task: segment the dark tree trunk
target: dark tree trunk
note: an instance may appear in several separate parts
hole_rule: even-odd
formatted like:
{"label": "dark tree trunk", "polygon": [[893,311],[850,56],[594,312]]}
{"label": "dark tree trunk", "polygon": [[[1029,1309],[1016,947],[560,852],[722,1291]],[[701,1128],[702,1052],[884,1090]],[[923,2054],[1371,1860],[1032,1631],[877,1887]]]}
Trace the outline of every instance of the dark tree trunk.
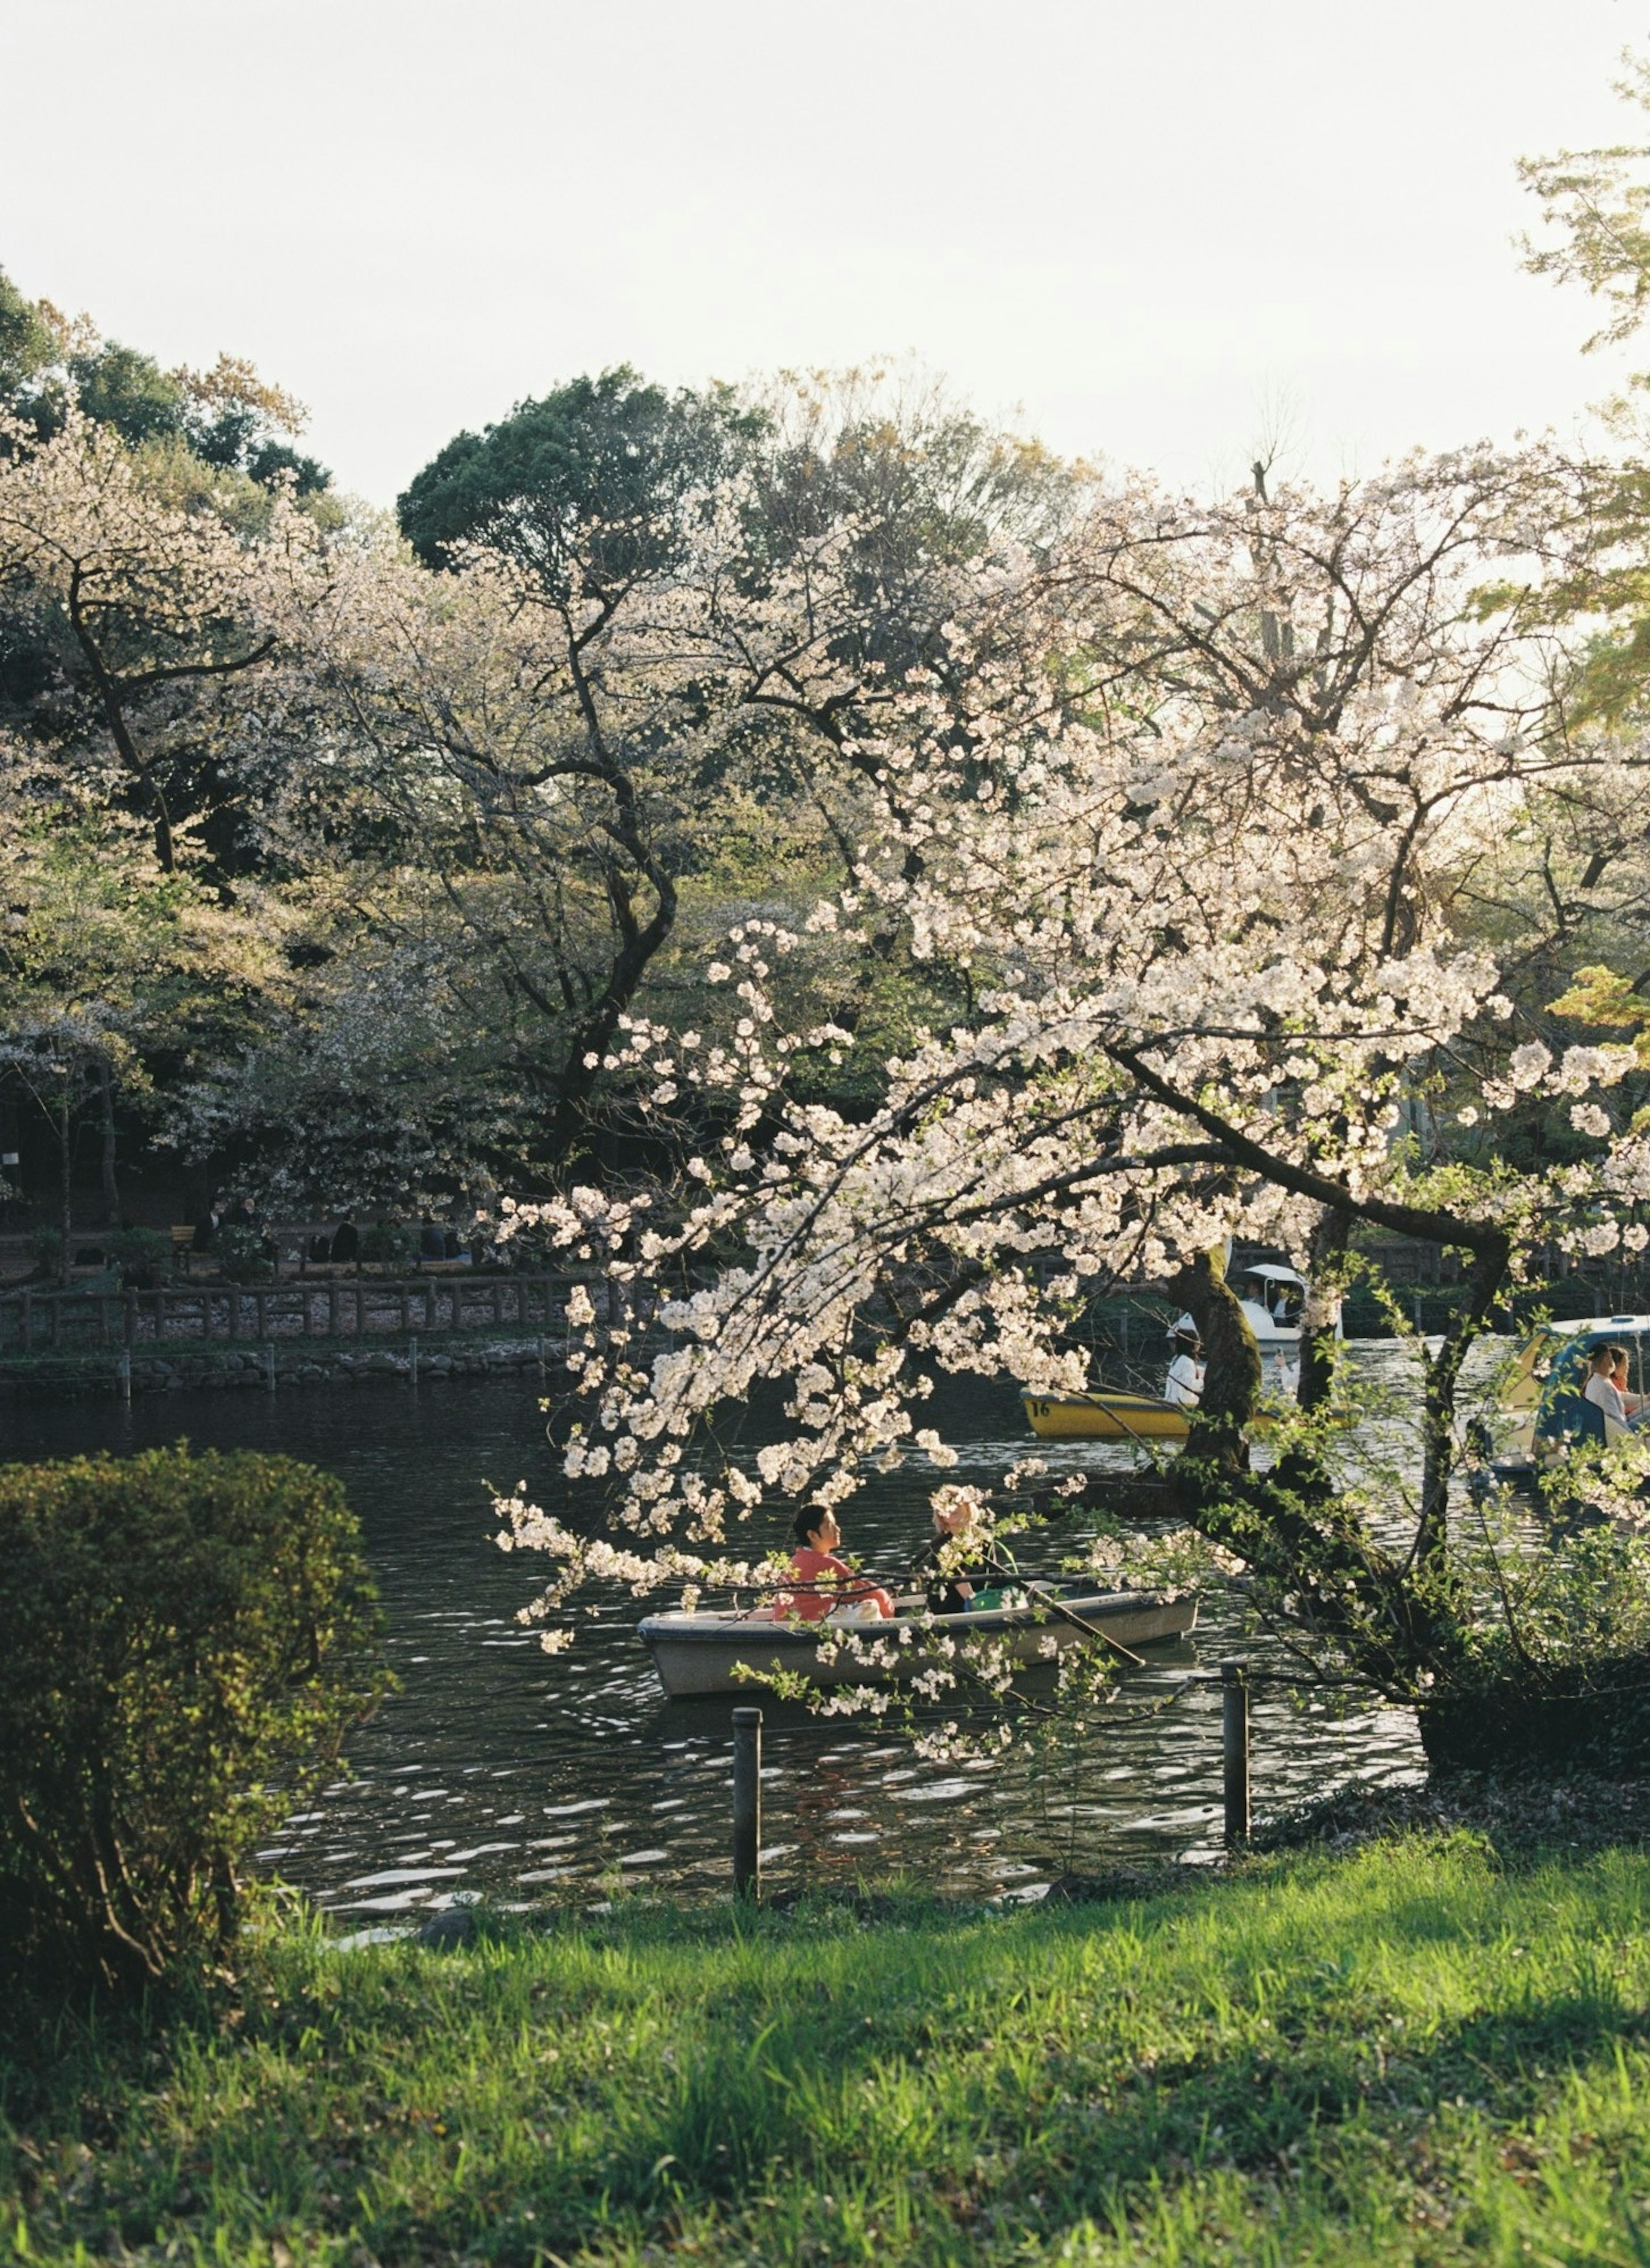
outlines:
{"label": "dark tree trunk", "polygon": [[113,1072],[107,1055],[99,1057],[98,1066],[101,1145],[100,1166],[105,1226],[117,1229],[121,1221],[121,1207],[116,1173],[116,1130],[114,1114]]}
{"label": "dark tree trunk", "polygon": [[61,1235],[60,1280],[65,1290],[70,1285],[72,1263],[72,1207],[73,1121],[70,1098],[65,1092],[59,1107],[57,1129],[60,1148],[60,1232]]}
{"label": "dark tree trunk", "polygon": [[1467,1279],[1469,1298],[1435,1356],[1427,1357],[1423,1345],[1425,1379],[1423,1426],[1424,1462],[1420,1513],[1413,1554],[1417,1567],[1439,1569],[1447,1550],[1447,1495],[1456,1457],[1455,1400],[1462,1363],[1486,1325],[1491,1310],[1504,1285],[1510,1257],[1510,1241],[1500,1236],[1475,1250]]}
{"label": "dark tree trunk", "polygon": [[1249,1462],[1244,1429],[1253,1417],[1263,1383],[1259,1350],[1241,1305],[1226,1281],[1224,1253],[1219,1249],[1203,1255],[1179,1273],[1169,1287],[1171,1297],[1182,1300],[1193,1318],[1203,1344],[1204,1371],[1201,1403],[1194,1417],[1186,1457],[1200,1466],[1231,1474],[1246,1472]]}
{"label": "dark tree trunk", "polygon": [[1337,1358],[1337,1328],[1344,1285],[1344,1269],[1351,1223],[1349,1215],[1339,1208],[1325,1207],[1321,1212],[1312,1241],[1308,1270],[1308,1288],[1302,1314],[1297,1402],[1304,1410],[1322,1407],[1329,1398]]}

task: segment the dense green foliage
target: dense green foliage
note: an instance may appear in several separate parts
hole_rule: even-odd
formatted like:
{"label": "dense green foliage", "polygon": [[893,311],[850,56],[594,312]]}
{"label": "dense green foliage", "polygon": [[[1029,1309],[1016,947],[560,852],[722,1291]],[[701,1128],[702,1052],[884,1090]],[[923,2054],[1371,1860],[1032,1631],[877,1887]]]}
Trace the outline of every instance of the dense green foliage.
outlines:
{"label": "dense green foliage", "polygon": [[150,1981],[228,1948],[239,1919],[239,1861],[370,1707],[383,1682],[376,1663],[376,1613],[354,1522],[337,1480],[291,1460],[246,1454],[190,1455],[182,1449],[0,1469],[0,1923],[7,1962],[116,1986]]}
{"label": "dense green foliage", "polygon": [[63,2029],[47,2079],[12,2071],[8,2213],[18,2257],[308,2262],[633,2264],[681,2255],[708,2262],[1391,2263],[1636,2262],[1650,2169],[1650,1955],[1641,1926],[1650,1860],[1624,1850],[1504,1872],[1486,1845],[1462,1836],[1376,1845],[1351,1859],[1267,1862],[1241,1879],[1110,1904],[986,1916],[888,1903],[869,1924],[836,1908],[780,1916],[635,1910],[446,1958],[401,1945],[331,1953],[311,1939],[273,1941],[237,2026],[181,2025],[148,2064]]}
{"label": "dense green foliage", "polygon": [[295,451],[284,437],[296,431],[302,416],[279,390],[262,384],[247,364],[224,357],[212,372],[167,371],[148,353],[102,337],[86,317],[67,320],[48,301],[31,302],[0,269],[0,408],[45,436],[59,430],[70,407],[116,432],[128,445],[171,444],[183,448],[206,468],[241,473],[265,488],[288,477],[300,495],[317,495],[330,486],[331,475],[315,459]]}
{"label": "dense green foliage", "polygon": [[580,377],[540,400],[526,401],[481,435],[460,431],[416,477],[397,504],[401,526],[420,559],[431,567],[447,567],[465,544],[491,550],[519,566],[556,600],[568,598],[577,579],[586,589],[609,593],[671,563],[679,546],[675,521],[692,496],[713,489],[753,421],[718,394],[668,394],[623,365],[593,379]]}

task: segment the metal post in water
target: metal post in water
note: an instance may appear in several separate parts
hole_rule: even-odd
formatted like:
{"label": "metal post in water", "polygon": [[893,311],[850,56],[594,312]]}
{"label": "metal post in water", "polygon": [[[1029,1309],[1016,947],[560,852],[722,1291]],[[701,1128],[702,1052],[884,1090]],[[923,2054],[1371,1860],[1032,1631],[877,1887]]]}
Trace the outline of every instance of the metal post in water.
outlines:
{"label": "metal post in water", "polygon": [[1227,1848],[1236,1848],[1248,1841],[1250,1831],[1249,1740],[1249,1690],[1246,1663],[1237,1662],[1221,1665],[1224,1786],[1224,1838]]}
{"label": "metal post in water", "polygon": [[735,1896],[755,1899],[760,1894],[761,1794],[760,1791],[762,1711],[759,1707],[745,1706],[733,1709],[733,1871]]}
{"label": "metal post in water", "polygon": [[267,1389],[273,1393],[276,1388],[276,1347],[271,1338],[266,1344],[267,1370]]}
{"label": "metal post in water", "polygon": [[418,1382],[418,1370],[419,1358],[417,1336],[414,1332],[409,1338],[409,1381],[416,1388]]}
{"label": "metal post in water", "polygon": [[131,1372],[131,1360],[129,1346],[123,1344],[119,1358],[118,1378],[122,1401],[129,1406],[132,1392]]}

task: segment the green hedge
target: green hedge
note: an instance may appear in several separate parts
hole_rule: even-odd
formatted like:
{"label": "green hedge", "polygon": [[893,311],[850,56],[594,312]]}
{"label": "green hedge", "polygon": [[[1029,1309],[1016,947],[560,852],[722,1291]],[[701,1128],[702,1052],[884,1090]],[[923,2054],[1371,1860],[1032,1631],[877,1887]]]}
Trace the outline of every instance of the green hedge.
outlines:
{"label": "green hedge", "polygon": [[387,1682],[379,1662],[377,1609],[352,1516],[337,1480],[291,1459],[245,1454],[191,1455],[183,1448],[0,1470],[0,1962],[122,1988],[227,1956],[239,1918],[239,1861],[335,1759],[345,1734],[367,1714]]}

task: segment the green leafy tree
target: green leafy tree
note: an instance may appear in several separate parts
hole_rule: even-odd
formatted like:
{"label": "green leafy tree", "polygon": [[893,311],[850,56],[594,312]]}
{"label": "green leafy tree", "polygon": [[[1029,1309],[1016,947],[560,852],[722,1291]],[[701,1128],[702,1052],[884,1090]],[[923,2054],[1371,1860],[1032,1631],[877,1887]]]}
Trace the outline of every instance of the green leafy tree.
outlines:
{"label": "green leafy tree", "polygon": [[73,1169],[82,1126],[90,1122],[98,1131],[104,1225],[118,1223],[122,1211],[117,1174],[117,1113],[163,1125],[168,1089],[194,1057],[222,1057],[269,1016],[284,976],[279,926],[250,898],[231,906],[184,873],[161,872],[142,830],[73,805],[13,791],[0,800],[0,887],[6,911],[0,930],[0,1074],[25,1092],[51,1127],[58,1152],[58,1248],[65,1278],[73,1260]]}
{"label": "green leafy tree", "polygon": [[578,590],[613,607],[639,580],[659,573],[681,556],[688,516],[726,475],[756,423],[726,392],[669,394],[622,365],[594,378],[580,377],[539,400],[527,401],[480,435],[460,432],[417,475],[397,503],[400,524],[421,562],[450,569],[468,547],[480,547],[520,571],[553,604],[564,603]]}
{"label": "green leafy tree", "polygon": [[0,269],[0,407],[44,440],[60,431],[71,410],[111,431],[132,449],[180,447],[207,469],[241,475],[268,490],[289,482],[298,496],[318,496],[331,485],[328,469],[291,445],[306,420],[304,407],[287,393],[261,379],[250,362],[224,354],[210,370],[165,369],[152,355],[102,336],[89,317],[67,319],[48,301],[31,302]]}

